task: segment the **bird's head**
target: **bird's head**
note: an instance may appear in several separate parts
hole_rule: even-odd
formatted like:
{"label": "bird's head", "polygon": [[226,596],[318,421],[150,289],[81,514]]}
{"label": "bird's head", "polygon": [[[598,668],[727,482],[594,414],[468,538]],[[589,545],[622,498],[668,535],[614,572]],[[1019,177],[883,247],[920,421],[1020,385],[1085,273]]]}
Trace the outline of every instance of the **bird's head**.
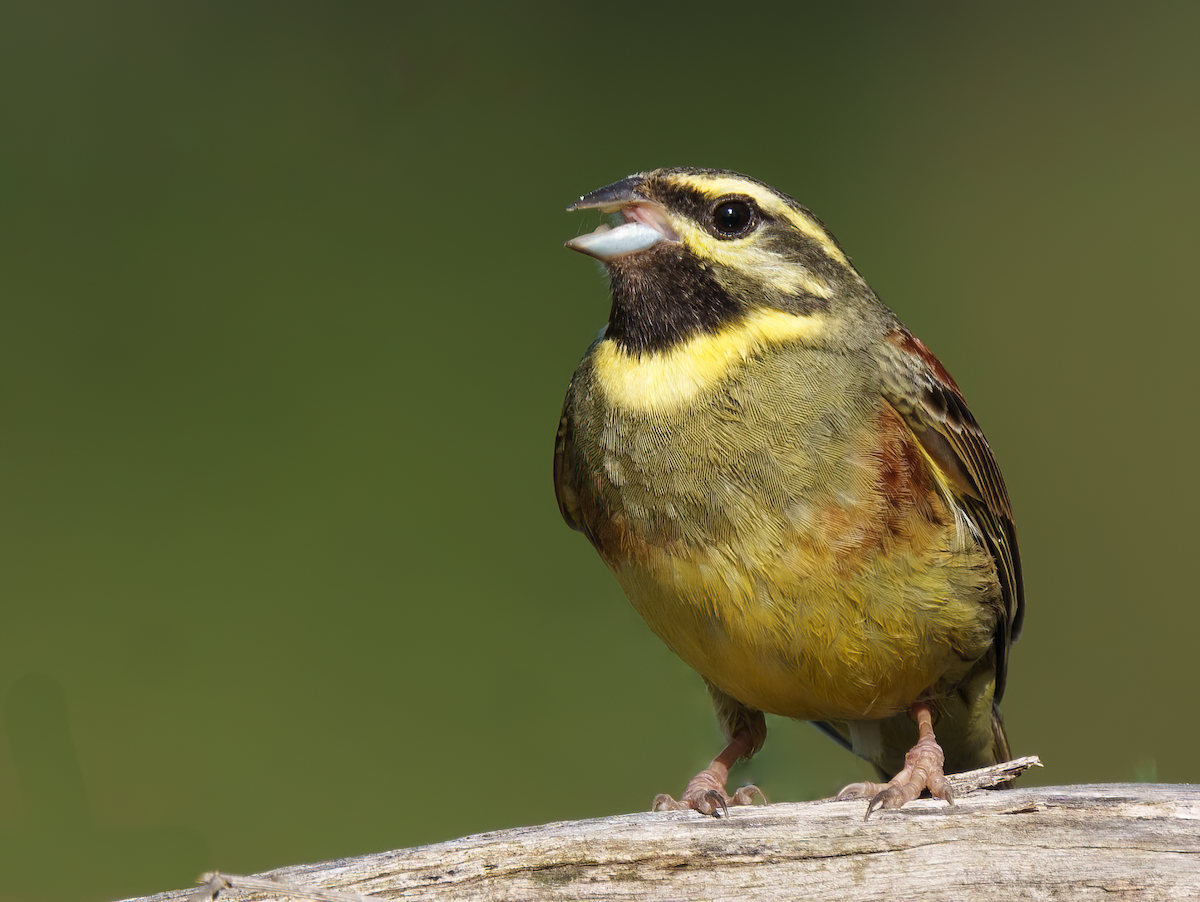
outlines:
{"label": "bird's head", "polygon": [[750,314],[766,310],[806,317],[821,314],[848,294],[870,293],[833,237],[810,211],[789,197],[750,177],[724,170],[670,168],[637,174],[583,196],[567,210],[597,209],[614,215],[614,222],[567,242],[567,247],[603,261],[608,272],[614,301],[606,336],[633,354],[652,353],[673,347],[697,335],[734,325]]}

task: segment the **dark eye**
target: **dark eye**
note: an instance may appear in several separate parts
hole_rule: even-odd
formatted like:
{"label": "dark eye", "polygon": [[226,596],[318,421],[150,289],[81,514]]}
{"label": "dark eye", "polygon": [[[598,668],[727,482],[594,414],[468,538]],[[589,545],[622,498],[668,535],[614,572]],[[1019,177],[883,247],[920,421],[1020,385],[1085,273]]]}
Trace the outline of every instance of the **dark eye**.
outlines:
{"label": "dark eye", "polygon": [[719,237],[728,239],[742,236],[751,231],[757,224],[756,220],[755,209],[749,202],[739,199],[725,199],[718,202],[712,210],[712,224]]}

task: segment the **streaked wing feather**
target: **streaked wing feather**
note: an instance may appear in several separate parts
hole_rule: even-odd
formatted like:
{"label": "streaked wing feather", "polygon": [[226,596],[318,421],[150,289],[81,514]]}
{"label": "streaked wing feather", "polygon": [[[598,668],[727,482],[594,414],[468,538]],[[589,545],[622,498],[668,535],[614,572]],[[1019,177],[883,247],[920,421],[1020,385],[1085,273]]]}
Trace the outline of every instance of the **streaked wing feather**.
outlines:
{"label": "streaked wing feather", "polygon": [[997,666],[995,699],[998,703],[1003,694],[1009,647],[1020,634],[1024,611],[1024,593],[1018,548],[1010,501],[1001,471],[986,439],[954,380],[928,348],[903,326],[897,325],[887,337],[884,362],[884,397],[899,412],[931,458],[945,474],[963,508],[980,529],[990,553],[995,560],[1004,604],[1004,616],[996,637]]}

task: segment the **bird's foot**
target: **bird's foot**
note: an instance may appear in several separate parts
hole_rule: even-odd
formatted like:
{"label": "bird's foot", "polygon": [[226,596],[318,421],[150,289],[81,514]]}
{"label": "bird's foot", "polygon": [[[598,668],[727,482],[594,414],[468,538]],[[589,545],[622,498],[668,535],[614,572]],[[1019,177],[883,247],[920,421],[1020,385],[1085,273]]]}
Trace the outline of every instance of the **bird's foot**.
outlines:
{"label": "bird's foot", "polygon": [[756,793],[766,803],[765,795],[754,785],[743,786],[730,796],[725,789],[730,767],[737,761],[751,752],[752,739],[749,733],[743,731],[734,736],[724,750],[710,763],[709,767],[690,780],[680,800],[676,800],[668,794],[660,794],[654,799],[652,811],[684,810],[691,809],[705,815],[720,817],[722,812],[728,816],[728,806],[733,805],[750,805]]}
{"label": "bird's foot", "polygon": [[837,800],[870,798],[864,821],[876,810],[887,808],[897,808],[919,797],[922,791],[927,789],[932,796],[954,805],[953,793],[944,772],[945,756],[933,733],[929,706],[920,702],[912,709],[918,720],[919,740],[906,755],[904,768],[886,784],[868,782],[856,783],[845,787],[837,796]]}
{"label": "bird's foot", "polygon": [[765,795],[754,785],[743,786],[730,795],[725,790],[723,775],[711,768],[704,771],[692,778],[679,801],[667,794],[660,794],[655,797],[652,810],[657,811],[686,810],[691,809],[705,815],[720,817],[723,813],[728,816],[728,806],[748,805],[753,804],[753,799],[756,793],[765,803]]}

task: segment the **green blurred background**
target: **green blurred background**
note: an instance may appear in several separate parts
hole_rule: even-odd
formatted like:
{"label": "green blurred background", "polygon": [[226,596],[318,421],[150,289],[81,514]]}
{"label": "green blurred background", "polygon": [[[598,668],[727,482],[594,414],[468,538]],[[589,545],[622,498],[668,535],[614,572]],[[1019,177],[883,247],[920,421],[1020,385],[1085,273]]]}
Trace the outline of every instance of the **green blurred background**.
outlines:
{"label": "green blurred background", "polygon": [[[1046,761],[1026,782],[1197,780],[1195,504],[1198,158],[1198,5],[781,4],[775,8],[601,6],[274,2],[4,3],[0,8],[0,581],[0,898],[100,900],[188,885],[205,868],[236,873],[436,841],[493,828],[646,809],[655,792],[676,791],[720,746],[701,682],[650,635],[586,542],[561,524],[549,480],[552,439],[567,378],[608,310],[599,269],[560,245],[596,220],[562,211],[574,197],[639,169],[682,164],[740,169],[795,195],[828,222],[874,287],[957,375],[1004,466],[1018,514],[1030,606],[1025,636],[1014,652],[1005,710],[1016,750]],[[774,720],[766,750],[734,779],[759,781],[774,801],[821,797],[870,771],[806,725]]]}

